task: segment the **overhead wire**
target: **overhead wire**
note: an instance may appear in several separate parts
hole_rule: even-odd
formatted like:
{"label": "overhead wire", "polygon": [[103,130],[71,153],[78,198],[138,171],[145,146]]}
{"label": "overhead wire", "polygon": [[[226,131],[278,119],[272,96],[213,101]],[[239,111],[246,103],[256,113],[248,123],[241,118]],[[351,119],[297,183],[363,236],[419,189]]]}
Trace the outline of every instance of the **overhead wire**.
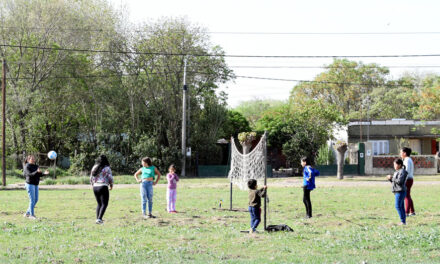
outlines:
{"label": "overhead wire", "polygon": [[[208,34],[231,35],[325,35],[390,35],[431,35],[440,34],[440,31],[406,31],[374,32],[279,32],[257,31],[203,31]],[[0,28],[9,29],[41,30],[62,31],[75,31],[92,32],[96,32],[115,31],[114,29],[86,28],[76,28],[48,27],[28,27],[6,26],[0,26]],[[130,32],[155,32],[155,29],[147,29],[124,29]],[[173,30],[173,32],[180,32],[184,33],[188,31],[178,30]]]}
{"label": "overhead wire", "polygon": [[[274,81],[292,82],[301,83],[329,84],[338,85],[356,85],[361,86],[398,87],[412,87],[412,85],[400,84],[381,84],[367,83],[345,82],[318,81],[295,79],[274,78],[268,77],[249,76],[239,75],[234,76],[238,78],[263,80]],[[108,75],[89,75],[67,76],[51,76],[44,79],[75,79],[98,78],[118,78],[127,77],[140,76],[140,74],[112,74]],[[190,71],[186,73],[205,75],[212,75],[212,73],[202,72]],[[19,77],[17,78],[10,78],[17,80],[32,80],[36,78],[31,77]],[[167,74],[172,72],[153,72],[153,73],[144,74],[146,75],[150,74],[153,75]],[[227,77],[225,76],[219,76],[222,77]]]}
{"label": "overhead wire", "polygon": [[206,57],[218,57],[241,58],[396,58],[419,57],[440,57],[440,54],[405,54],[383,55],[237,55],[217,54],[213,54],[177,53],[153,52],[148,52],[108,50],[81,49],[79,48],[52,47],[38,46],[16,45],[6,44],[0,44],[0,47],[22,48],[29,49],[52,50],[60,51],[77,52],[105,53],[122,54],[149,55],[174,56],[183,56]]}
{"label": "overhead wire", "polygon": [[[257,69],[342,69],[349,68],[347,69],[359,68],[359,67],[375,69],[376,68],[440,68],[440,65],[380,65],[376,66],[363,64],[363,65],[352,66],[348,65],[341,66],[325,65],[298,65],[294,66],[286,65],[269,65],[265,66],[257,65],[228,65],[228,68]],[[79,63],[54,63],[50,65],[59,66],[84,66]],[[25,64],[34,65],[34,62],[25,62],[16,61],[7,63],[11,65]],[[117,66],[136,66],[136,64],[124,63],[116,63]],[[167,66],[154,66],[157,68],[170,68]],[[109,65],[104,63],[98,63],[98,66],[103,65]],[[195,67],[200,67],[198,66],[193,66],[189,65],[188,68]],[[96,66],[96,63],[91,65]],[[204,66],[210,66],[208,65],[201,65]]]}

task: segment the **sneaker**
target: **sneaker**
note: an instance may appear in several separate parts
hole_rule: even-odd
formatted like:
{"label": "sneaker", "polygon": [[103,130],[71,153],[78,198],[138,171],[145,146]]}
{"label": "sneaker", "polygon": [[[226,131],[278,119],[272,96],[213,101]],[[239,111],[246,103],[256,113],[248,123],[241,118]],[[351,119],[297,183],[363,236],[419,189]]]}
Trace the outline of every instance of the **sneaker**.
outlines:
{"label": "sneaker", "polygon": [[413,213],[411,213],[407,216],[415,216],[416,214],[414,211]]}
{"label": "sneaker", "polygon": [[150,215],[149,213],[148,218],[155,218],[157,217],[151,214]]}
{"label": "sneaker", "polygon": [[397,224],[400,226],[405,225],[407,224],[402,222],[401,222]]}
{"label": "sneaker", "polygon": [[97,219],[95,223],[98,224],[103,224],[103,221],[101,219]]}
{"label": "sneaker", "polygon": [[28,218],[32,220],[36,220],[37,219],[36,216],[33,215],[29,215]]}
{"label": "sneaker", "polygon": [[177,213],[177,211],[170,211],[170,213]]}
{"label": "sneaker", "polygon": [[30,215],[31,214],[25,213],[23,216],[23,217],[28,218]]}

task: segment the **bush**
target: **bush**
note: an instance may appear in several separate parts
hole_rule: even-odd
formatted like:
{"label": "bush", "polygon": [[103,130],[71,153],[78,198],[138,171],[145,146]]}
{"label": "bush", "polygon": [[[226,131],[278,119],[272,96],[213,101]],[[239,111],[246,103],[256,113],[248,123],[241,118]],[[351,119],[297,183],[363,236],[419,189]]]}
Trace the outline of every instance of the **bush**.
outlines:
{"label": "bush", "polygon": [[88,173],[87,168],[91,169],[94,163],[95,157],[94,159],[95,153],[93,152],[91,153],[80,153],[72,157],[71,158],[71,165],[69,169],[70,174],[83,175],[87,175]]}
{"label": "bush", "polygon": [[70,176],[72,177],[67,177],[59,179],[58,178],[58,183],[61,184],[73,185],[82,184],[90,184],[90,179],[87,177],[80,177]]}
{"label": "bush", "polygon": [[319,165],[328,165],[335,164],[336,160],[333,152],[327,144],[324,144],[319,148],[317,157],[316,158],[316,164]]}
{"label": "bush", "polygon": [[56,185],[57,183],[57,181],[51,178],[49,178],[45,179],[42,183],[44,185]]}

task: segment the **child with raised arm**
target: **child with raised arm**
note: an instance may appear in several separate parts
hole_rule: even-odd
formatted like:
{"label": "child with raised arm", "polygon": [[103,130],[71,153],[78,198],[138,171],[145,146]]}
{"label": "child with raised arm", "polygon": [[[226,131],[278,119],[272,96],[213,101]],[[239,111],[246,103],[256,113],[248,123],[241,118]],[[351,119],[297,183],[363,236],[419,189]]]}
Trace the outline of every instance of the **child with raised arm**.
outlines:
{"label": "child with raised arm", "polygon": [[257,189],[257,181],[254,179],[250,179],[247,184],[248,184],[249,192],[249,202],[248,207],[250,214],[251,219],[250,222],[251,230],[250,228],[250,233],[255,233],[258,226],[261,221],[261,197],[265,197],[266,195],[267,186],[263,186],[263,188],[259,189]]}
{"label": "child with raised arm", "polygon": [[176,208],[175,210],[176,197],[177,191],[176,193],[177,183],[179,181],[179,177],[176,173],[176,169],[174,165],[172,163],[169,168],[169,172],[167,175],[167,179],[168,183],[167,188],[167,211],[170,213],[177,213]]}
{"label": "child with raised arm", "polygon": [[[134,175],[137,182],[140,183],[140,190],[142,209],[142,214],[144,218],[156,218],[152,215],[153,197],[153,185],[156,185],[160,178],[161,174],[156,167],[152,165],[152,160],[148,157],[142,158],[142,167]],[[149,212],[147,217],[146,213],[146,204],[148,201],[148,208]],[[155,181],[155,175],[158,174],[158,178]],[[141,179],[137,178],[141,173]]]}
{"label": "child with raised arm", "polygon": [[36,163],[36,159],[34,155],[29,155],[26,159],[26,163],[23,169],[23,175],[26,180],[25,187],[28,194],[29,200],[29,206],[24,216],[30,219],[36,219],[34,212],[35,205],[37,204],[39,197],[39,185],[40,179],[43,175],[47,175],[50,173],[46,170],[43,174],[39,167]]}

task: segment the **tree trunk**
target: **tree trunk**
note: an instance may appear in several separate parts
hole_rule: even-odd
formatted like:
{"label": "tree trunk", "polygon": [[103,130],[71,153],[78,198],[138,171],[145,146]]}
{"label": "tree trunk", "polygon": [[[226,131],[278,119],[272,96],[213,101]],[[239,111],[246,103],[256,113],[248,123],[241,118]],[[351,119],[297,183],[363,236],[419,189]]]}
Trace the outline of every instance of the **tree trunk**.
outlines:
{"label": "tree trunk", "polygon": [[247,154],[249,153],[252,146],[252,142],[245,142],[242,144],[243,150],[243,154]]}
{"label": "tree trunk", "polygon": [[344,141],[343,143],[339,144],[336,146],[337,154],[338,165],[337,170],[337,178],[341,180],[343,179],[344,159],[345,153],[347,150],[347,145]]}

